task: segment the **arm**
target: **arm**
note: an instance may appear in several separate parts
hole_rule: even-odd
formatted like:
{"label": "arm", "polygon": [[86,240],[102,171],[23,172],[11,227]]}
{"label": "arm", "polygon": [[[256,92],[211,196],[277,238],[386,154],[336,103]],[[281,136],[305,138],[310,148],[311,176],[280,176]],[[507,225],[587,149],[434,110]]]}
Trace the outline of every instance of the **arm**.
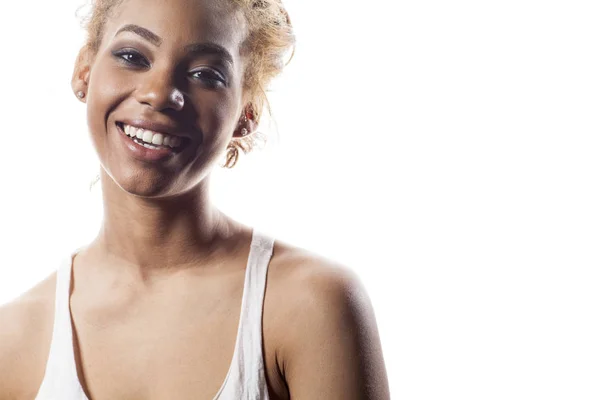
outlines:
{"label": "arm", "polygon": [[0,400],[9,400],[22,398],[22,391],[18,373],[23,370],[20,367],[23,361],[20,353],[25,350],[23,344],[22,338],[25,334],[23,327],[22,307],[17,303],[10,303],[0,307]]}
{"label": "arm", "polygon": [[36,395],[43,377],[51,339],[54,304],[43,295],[50,290],[54,280],[48,279],[13,301],[0,307],[0,400],[34,399]]}
{"label": "arm", "polygon": [[288,325],[282,354],[284,374],[292,400],[316,400],[320,399],[333,400],[387,400],[390,396],[383,356],[375,317],[369,297],[357,276],[345,268],[327,267],[312,268],[300,281],[294,296],[294,312],[289,314]]}

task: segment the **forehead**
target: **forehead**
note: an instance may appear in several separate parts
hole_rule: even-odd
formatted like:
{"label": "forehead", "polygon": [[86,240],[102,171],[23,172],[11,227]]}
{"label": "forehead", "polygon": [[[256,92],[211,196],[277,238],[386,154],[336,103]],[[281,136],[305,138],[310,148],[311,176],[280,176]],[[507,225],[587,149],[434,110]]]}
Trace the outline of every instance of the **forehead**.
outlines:
{"label": "forehead", "polygon": [[184,46],[188,44],[200,42],[214,42],[230,50],[234,57],[239,57],[239,47],[246,35],[246,21],[241,10],[233,5],[232,0],[124,0],[112,13],[105,26],[105,38],[108,42],[123,25],[134,24],[144,27],[162,38],[164,43],[176,46]]}

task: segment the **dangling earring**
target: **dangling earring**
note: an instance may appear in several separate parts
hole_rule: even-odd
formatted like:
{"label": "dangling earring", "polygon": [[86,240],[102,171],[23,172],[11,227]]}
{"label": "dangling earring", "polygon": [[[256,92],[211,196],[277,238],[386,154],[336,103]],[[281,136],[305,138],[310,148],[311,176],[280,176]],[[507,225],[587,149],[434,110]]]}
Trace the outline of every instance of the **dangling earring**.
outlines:
{"label": "dangling earring", "polygon": [[85,97],[85,93],[82,91],[78,91],[77,93],[77,97],[81,99],[83,99]]}
{"label": "dangling earring", "polygon": [[239,159],[240,153],[238,146],[232,143],[231,143],[227,146],[225,154],[225,161],[221,166],[222,168],[233,169],[237,163]]}
{"label": "dangling earring", "polygon": [[246,128],[242,128],[241,133],[242,136],[244,136],[248,135],[249,132],[248,131]]}

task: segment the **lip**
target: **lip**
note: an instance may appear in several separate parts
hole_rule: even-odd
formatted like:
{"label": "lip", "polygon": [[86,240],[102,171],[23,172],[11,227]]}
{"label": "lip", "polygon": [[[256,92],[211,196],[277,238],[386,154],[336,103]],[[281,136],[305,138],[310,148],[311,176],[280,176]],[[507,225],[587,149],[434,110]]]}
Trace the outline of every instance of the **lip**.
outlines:
{"label": "lip", "polygon": [[174,158],[182,152],[189,144],[189,139],[184,139],[185,143],[177,149],[168,148],[163,148],[153,149],[145,147],[135,142],[128,136],[126,134],[121,127],[120,123],[115,123],[115,126],[118,132],[119,140],[124,147],[124,151],[137,160],[148,162],[153,162],[162,161]]}
{"label": "lip", "polygon": [[191,139],[190,135],[174,125],[162,123],[155,121],[144,119],[139,118],[137,119],[124,119],[117,121],[120,123],[144,129],[153,131],[158,133],[162,133],[183,138]]}

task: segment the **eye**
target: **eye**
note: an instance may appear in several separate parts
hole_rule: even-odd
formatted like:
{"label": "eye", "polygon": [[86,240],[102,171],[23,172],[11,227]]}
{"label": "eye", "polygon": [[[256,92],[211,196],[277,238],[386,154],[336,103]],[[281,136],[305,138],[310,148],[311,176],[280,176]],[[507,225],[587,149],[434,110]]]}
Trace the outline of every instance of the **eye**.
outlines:
{"label": "eye", "polygon": [[209,86],[213,87],[226,86],[226,81],[222,74],[212,69],[204,69],[198,70],[191,72],[193,79],[199,80],[207,83]]}
{"label": "eye", "polygon": [[132,49],[125,49],[114,52],[113,55],[128,64],[138,66],[149,67],[150,63],[146,59],[145,57],[138,52]]}

